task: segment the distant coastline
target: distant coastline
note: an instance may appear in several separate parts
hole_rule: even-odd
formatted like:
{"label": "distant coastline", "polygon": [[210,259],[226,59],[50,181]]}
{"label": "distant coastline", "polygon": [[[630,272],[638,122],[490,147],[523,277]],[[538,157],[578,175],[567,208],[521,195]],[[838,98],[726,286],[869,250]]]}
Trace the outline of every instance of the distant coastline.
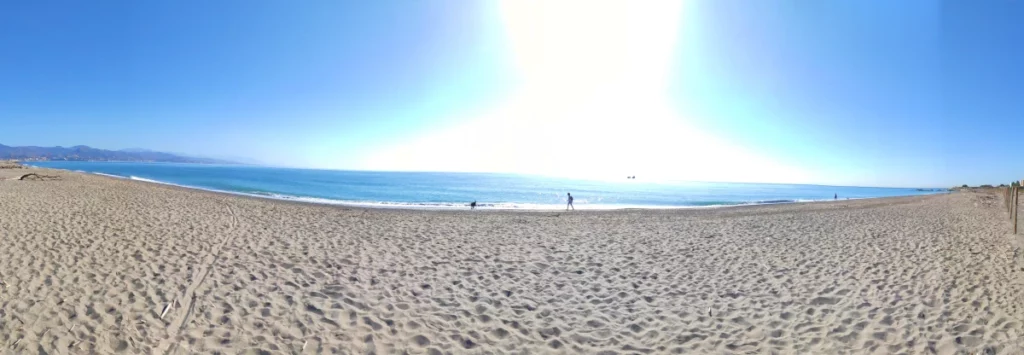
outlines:
{"label": "distant coastline", "polygon": [[93,162],[154,162],[177,163],[242,165],[236,161],[188,156],[178,154],[141,149],[106,150],[82,145],[70,147],[7,146],[0,143],[0,159],[31,162],[66,161]]}
{"label": "distant coastline", "polygon": [[189,164],[212,165],[237,165],[241,166],[252,165],[233,162],[219,161],[212,162],[210,161],[186,160],[114,160],[92,159],[77,159],[73,158],[63,159],[54,159],[38,158],[16,159],[4,159],[6,160],[21,163],[50,162],[93,162],[116,163],[170,163]]}

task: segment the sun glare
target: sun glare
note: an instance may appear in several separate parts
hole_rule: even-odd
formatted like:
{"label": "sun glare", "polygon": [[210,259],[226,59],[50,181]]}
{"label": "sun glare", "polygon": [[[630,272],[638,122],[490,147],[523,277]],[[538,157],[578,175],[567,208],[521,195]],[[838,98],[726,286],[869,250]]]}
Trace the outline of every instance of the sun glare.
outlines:
{"label": "sun glare", "polygon": [[377,153],[366,162],[366,168],[388,170],[469,171],[512,172],[599,179],[636,175],[647,178],[716,181],[802,182],[811,178],[804,173],[781,165],[699,131],[688,125],[686,117],[672,108],[669,87],[673,78],[673,61],[682,54],[675,49],[685,8],[681,1],[628,2],[624,1],[505,1],[500,6],[508,46],[514,58],[517,81],[515,93],[503,104],[480,117],[468,118],[464,124],[427,133],[419,138]]}

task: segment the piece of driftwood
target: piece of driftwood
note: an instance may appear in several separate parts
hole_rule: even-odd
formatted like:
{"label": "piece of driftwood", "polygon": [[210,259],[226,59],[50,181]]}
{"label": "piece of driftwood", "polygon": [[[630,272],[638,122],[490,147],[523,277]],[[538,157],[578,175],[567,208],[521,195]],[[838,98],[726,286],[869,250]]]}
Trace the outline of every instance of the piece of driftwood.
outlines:
{"label": "piece of driftwood", "polygon": [[24,180],[28,179],[35,180],[55,180],[60,178],[59,176],[47,175],[41,175],[34,173],[28,173],[30,174],[25,174],[18,178],[18,180]]}

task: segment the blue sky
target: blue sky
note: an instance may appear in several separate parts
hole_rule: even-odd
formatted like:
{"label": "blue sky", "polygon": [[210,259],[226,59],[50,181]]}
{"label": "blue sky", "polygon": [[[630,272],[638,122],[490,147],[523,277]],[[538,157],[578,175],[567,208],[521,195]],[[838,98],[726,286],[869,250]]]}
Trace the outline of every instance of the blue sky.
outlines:
{"label": "blue sky", "polygon": [[939,186],[1006,182],[1024,177],[1024,163],[1009,162],[1020,145],[1010,127],[1024,119],[1024,46],[1023,1],[892,1],[824,2],[792,1],[593,2],[313,1],[223,1],[4,2],[0,7],[0,141],[7,145],[84,145],[112,149],[135,147],[208,156],[254,158],[273,165],[339,169],[495,171],[589,177],[633,175],[675,179],[889,186]]}

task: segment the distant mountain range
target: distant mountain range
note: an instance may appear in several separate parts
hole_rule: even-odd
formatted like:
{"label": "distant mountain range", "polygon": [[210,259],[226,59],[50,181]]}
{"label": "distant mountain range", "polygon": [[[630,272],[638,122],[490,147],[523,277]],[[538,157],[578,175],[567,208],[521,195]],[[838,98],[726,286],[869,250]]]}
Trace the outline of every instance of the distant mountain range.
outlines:
{"label": "distant mountain range", "polygon": [[194,163],[205,164],[237,164],[236,162],[218,159],[191,157],[175,154],[136,148],[119,150],[111,150],[99,149],[81,145],[70,147],[45,147],[29,146],[13,147],[0,144],[0,159],[8,159],[26,161],[116,161]]}

